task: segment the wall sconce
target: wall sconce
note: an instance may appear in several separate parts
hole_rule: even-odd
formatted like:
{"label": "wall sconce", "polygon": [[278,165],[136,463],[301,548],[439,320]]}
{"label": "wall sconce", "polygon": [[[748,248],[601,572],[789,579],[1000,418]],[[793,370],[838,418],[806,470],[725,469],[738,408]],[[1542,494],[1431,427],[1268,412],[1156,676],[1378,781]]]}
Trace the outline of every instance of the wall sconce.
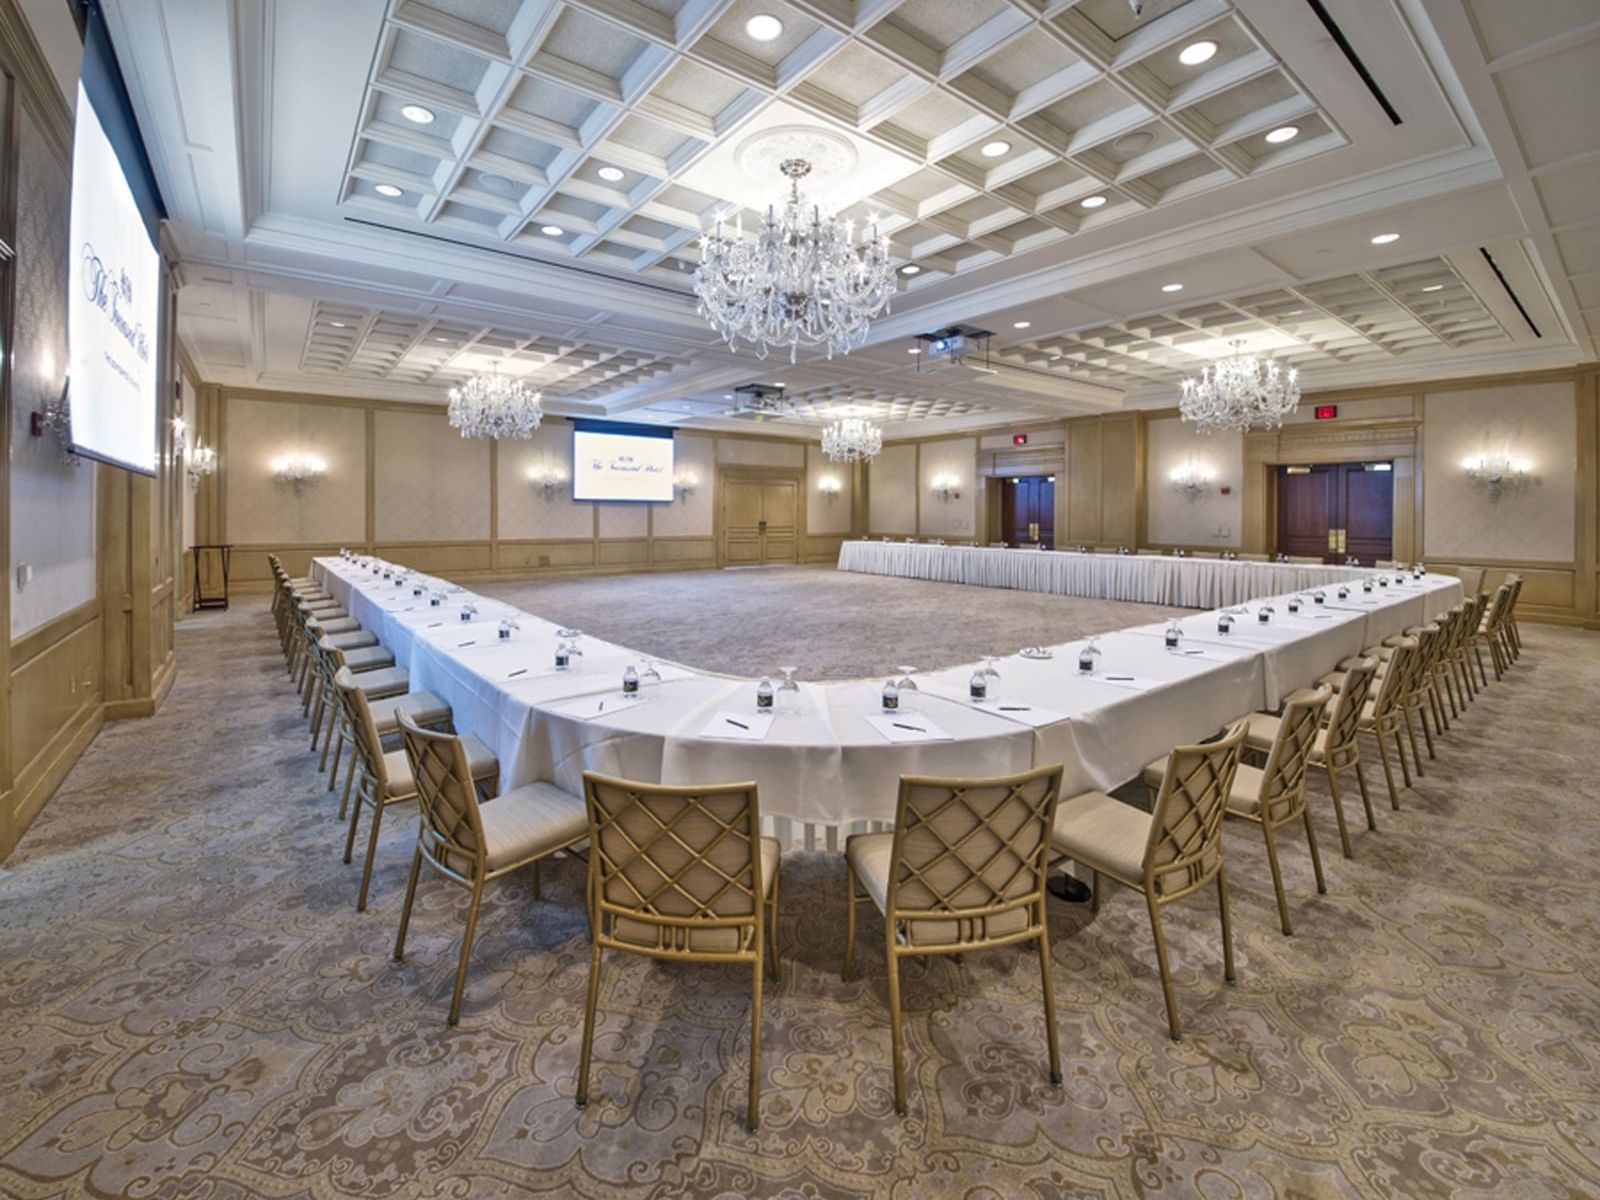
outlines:
{"label": "wall sconce", "polygon": [[191,490],[197,490],[204,478],[215,473],[218,468],[217,455],[215,449],[204,445],[198,438],[194,447],[185,454],[186,477]]}
{"label": "wall sconce", "polygon": [[698,475],[690,470],[679,476],[675,483],[675,498],[679,501],[683,501],[693,494],[698,485]]}
{"label": "wall sconce", "polygon": [[542,488],[544,497],[547,501],[553,499],[557,490],[566,480],[566,473],[557,466],[532,466],[527,469],[526,476],[531,486]]}
{"label": "wall sconce", "polygon": [[821,478],[818,483],[818,489],[831,504],[840,494],[842,489],[840,481],[836,476],[828,475]]}
{"label": "wall sconce", "polygon": [[1464,464],[1470,484],[1484,490],[1491,502],[1497,502],[1504,490],[1518,491],[1525,487],[1529,478],[1525,465],[1501,451],[1500,453],[1480,455],[1475,459],[1467,460]]}
{"label": "wall sconce", "polygon": [[932,490],[937,497],[946,502],[960,498],[959,483],[959,478],[951,474],[941,474],[932,480]]}
{"label": "wall sconce", "polygon": [[47,400],[41,410],[31,413],[31,434],[40,438],[49,432],[58,443],[59,461],[64,465],[79,466],[83,460],[71,450],[71,431],[69,384],[65,382],[59,397],[53,401]]}
{"label": "wall sconce", "polygon": [[1210,488],[1210,480],[1207,474],[1192,462],[1171,471],[1169,478],[1174,489],[1183,494],[1193,503]]}
{"label": "wall sconce", "polygon": [[326,473],[327,466],[326,461],[319,456],[297,452],[273,460],[271,465],[274,475],[279,482],[289,484],[298,492],[306,483],[313,482]]}

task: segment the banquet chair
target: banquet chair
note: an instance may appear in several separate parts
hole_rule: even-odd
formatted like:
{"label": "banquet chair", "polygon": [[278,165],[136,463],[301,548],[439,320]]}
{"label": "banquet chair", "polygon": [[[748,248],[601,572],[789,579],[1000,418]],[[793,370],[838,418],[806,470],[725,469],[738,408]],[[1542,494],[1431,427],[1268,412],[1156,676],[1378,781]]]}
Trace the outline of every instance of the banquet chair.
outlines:
{"label": "banquet chair", "polygon": [[590,846],[587,896],[592,946],[576,1098],[579,1108],[588,1103],[592,1050],[603,950],[621,951],[667,961],[745,965],[752,969],[751,1043],[746,1125],[752,1133],[758,1128],[763,964],[778,978],[777,916],[780,845],[775,838],[761,837],[759,805],[755,782],[690,786],[649,785],[585,771],[584,784]]}
{"label": "banquet chair", "polygon": [[1103,875],[1143,893],[1148,908],[1172,1040],[1182,1039],[1160,914],[1162,908],[1193,893],[1215,878],[1221,917],[1225,981],[1233,983],[1235,975],[1222,840],[1222,819],[1247,731],[1245,719],[1234,722],[1218,740],[1202,744],[1177,746],[1170,752],[1152,813],[1146,813],[1101,792],[1085,792],[1058,805],[1052,839],[1052,851],[1090,868],[1093,875],[1093,911],[1098,911]]}
{"label": "banquet chair", "polygon": [[288,652],[288,673],[298,689],[303,686],[305,673],[308,667],[305,657],[305,623],[314,618],[322,622],[325,632],[347,632],[360,626],[334,599],[312,601],[294,598],[289,615],[289,628],[291,643]]}
{"label": "banquet chair", "polygon": [[1164,556],[1167,552],[1163,550],[1154,548],[1140,548],[1135,551],[1137,556]]}
{"label": "banquet chair", "polygon": [[1061,1071],[1045,908],[1050,844],[1063,769],[1059,764],[1009,776],[965,779],[901,776],[893,831],[852,834],[845,843],[849,877],[847,930],[841,978],[848,978],[853,963],[858,903],[869,899],[884,917],[896,1114],[906,1116],[900,963],[906,956],[945,955],[1031,942],[1039,955],[1051,1081],[1060,1085]]}
{"label": "banquet chair", "polygon": [[1516,612],[1524,580],[1521,575],[1510,575],[1507,580],[1512,586],[1510,598],[1502,619],[1502,628],[1510,659],[1520,658],[1521,648],[1520,628],[1517,621]]}
{"label": "banquet chair", "polygon": [[1323,559],[1319,556],[1288,555],[1287,560],[1290,564],[1307,565],[1323,565]]}
{"label": "banquet chair", "polygon": [[1473,657],[1477,663],[1480,678],[1487,687],[1487,676],[1483,663],[1481,650],[1484,646],[1488,647],[1496,681],[1500,680],[1508,664],[1505,659],[1500,631],[1506,606],[1509,602],[1510,588],[1509,583],[1502,583],[1490,597],[1478,628],[1472,633]]}
{"label": "banquet chair", "polygon": [[1392,570],[1396,568],[1400,565],[1397,560],[1387,559],[1378,559],[1373,562],[1376,570]]}
{"label": "banquet chair", "polygon": [[[1323,769],[1327,777],[1344,856],[1351,859],[1353,854],[1338,781],[1339,774],[1347,769],[1354,770],[1370,830],[1377,831],[1375,815],[1360,756],[1359,725],[1374,683],[1379,661],[1371,657],[1352,657],[1341,662],[1339,672],[1322,680],[1335,690],[1330,710],[1325,710],[1324,728],[1313,742],[1309,762]],[[1262,753],[1270,753],[1277,739],[1280,717],[1258,712],[1250,717],[1246,748]]]}
{"label": "banquet chair", "polygon": [[1461,583],[1465,596],[1470,599],[1482,591],[1482,585],[1485,572],[1484,568],[1458,567],[1455,572]]}
{"label": "banquet chair", "polygon": [[[405,748],[385,752],[368,697],[359,686],[359,677],[341,665],[333,680],[350,727],[358,781],[350,816],[343,861],[350,864],[363,805],[372,808],[372,819],[356,908],[359,913],[365,910],[382,817],[385,808],[417,798],[417,787]],[[500,766],[491,750],[473,735],[459,735],[466,755],[471,779],[482,789],[491,790]]]}
{"label": "banquet chair", "polygon": [[[377,643],[376,638],[363,645],[342,645],[337,639],[347,635],[325,634],[308,621],[305,629],[307,670],[302,688],[302,713],[312,719],[313,728],[312,747],[317,743],[316,729],[319,725],[324,702],[330,699],[323,689],[325,671],[318,670],[318,655],[338,654],[338,665],[348,666],[353,672],[362,673],[396,667],[394,654]],[[312,715],[313,703],[316,707],[316,716]]]}
{"label": "banquet chair", "polygon": [[1404,723],[1404,696],[1409,684],[1408,677],[1414,664],[1417,643],[1414,638],[1402,637],[1391,641],[1386,647],[1390,655],[1384,667],[1382,677],[1374,680],[1376,691],[1363,707],[1358,725],[1361,732],[1371,734],[1377,742],[1392,807],[1397,811],[1400,806],[1386,740],[1392,737],[1405,785],[1410,788],[1411,781],[1400,732]]}
{"label": "banquet chair", "polygon": [[[1289,696],[1281,717],[1275,718],[1276,726],[1264,769],[1241,762],[1237,767],[1226,801],[1226,814],[1255,822],[1263,831],[1283,935],[1293,935],[1277,852],[1277,831],[1297,818],[1304,822],[1319,895],[1327,891],[1314,828],[1306,802],[1306,773],[1315,746],[1326,744],[1327,734],[1319,727],[1333,691],[1326,684],[1314,689],[1302,689]],[[1165,759],[1146,766],[1143,779],[1152,790],[1159,788],[1166,773]]]}
{"label": "banquet chair", "polygon": [[1250,552],[1239,552],[1236,558],[1240,561],[1251,562],[1270,562],[1270,556],[1264,553]]}
{"label": "banquet chair", "polygon": [[1190,553],[1190,557],[1201,559],[1213,559],[1220,560],[1223,552],[1211,550],[1196,550]]}
{"label": "banquet chair", "polygon": [[1464,615],[1458,623],[1450,654],[1457,678],[1467,699],[1476,700],[1478,686],[1471,667],[1473,640],[1482,620],[1489,598],[1486,593],[1479,592],[1469,595],[1464,604]]}
{"label": "banquet chair", "polygon": [[1416,773],[1419,777],[1425,774],[1411,719],[1414,713],[1422,729],[1429,759],[1437,758],[1433,731],[1428,720],[1431,713],[1441,736],[1443,731],[1442,710],[1438,703],[1433,672],[1441,643],[1442,631],[1437,623],[1431,622],[1424,625],[1409,627],[1404,634],[1417,640],[1417,649],[1412,661],[1405,690],[1402,697],[1408,735],[1412,745]]}
{"label": "banquet chair", "polygon": [[406,937],[421,868],[424,862],[438,875],[471,892],[447,1024],[457,1025],[484,886],[491,881],[531,865],[535,896],[539,896],[539,862],[577,844],[589,836],[584,801],[551,783],[538,782],[514,788],[485,803],[479,803],[477,782],[482,766],[473,762],[474,749],[466,737],[425,728],[402,708],[393,714],[403,739],[403,751],[419,801],[420,823],[394,950],[394,960],[403,962]]}

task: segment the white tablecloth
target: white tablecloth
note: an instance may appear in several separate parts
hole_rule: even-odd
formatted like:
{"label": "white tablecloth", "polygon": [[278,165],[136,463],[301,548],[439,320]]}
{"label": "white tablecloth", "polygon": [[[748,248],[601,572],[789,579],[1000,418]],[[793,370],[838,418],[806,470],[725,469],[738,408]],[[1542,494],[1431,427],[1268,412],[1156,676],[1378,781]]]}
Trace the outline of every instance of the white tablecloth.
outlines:
{"label": "white tablecloth", "polygon": [[[967,696],[976,663],[919,675],[921,692],[895,720],[948,734],[948,740],[891,743],[867,718],[880,715],[881,680],[802,683],[797,711],[780,714],[764,740],[729,740],[705,735],[719,712],[754,714],[755,681],[660,662],[663,683],[645,687],[642,700],[623,697],[619,684],[626,665],[643,666],[645,655],[586,636],[574,670],[555,670],[556,627],[542,618],[405,569],[329,557],[314,560],[312,574],[410,671],[413,690],[434,690],[451,704],[457,729],[480,736],[499,758],[502,790],[541,778],[578,792],[585,768],[665,783],[757,781],[763,813],[821,825],[892,819],[901,774],[974,776],[1019,771],[1036,764],[1062,762],[1067,792],[1115,787],[1178,743],[1202,738],[1253,708],[1270,707],[1362,647],[1440,612],[1461,600],[1460,584],[1453,577],[1402,578],[1368,594],[1352,582],[1344,599],[1327,586],[1321,606],[1304,592],[1300,614],[1287,613],[1289,594],[1274,595],[1237,612],[1232,633],[1218,634],[1216,611],[1186,617],[1180,653],[1166,650],[1161,622],[1098,638],[1102,656],[1089,676],[1077,672],[1077,642],[1054,647],[1049,661],[1004,658],[988,702],[974,705]],[[1231,568],[1269,566],[1168,559],[1169,565]],[[1086,556],[1017,551],[1010,554],[1084,563]],[[1160,560],[1087,556],[1116,568]],[[499,623],[509,616],[519,624],[508,642],[498,640]],[[1262,602],[1275,608],[1265,626],[1255,616]]]}
{"label": "white tablecloth", "polygon": [[1366,575],[1362,568],[1156,556],[1091,554],[1066,551],[874,541],[849,541],[842,544],[838,564],[840,570],[1075,596],[1199,608],[1240,604],[1254,597],[1333,585]]}

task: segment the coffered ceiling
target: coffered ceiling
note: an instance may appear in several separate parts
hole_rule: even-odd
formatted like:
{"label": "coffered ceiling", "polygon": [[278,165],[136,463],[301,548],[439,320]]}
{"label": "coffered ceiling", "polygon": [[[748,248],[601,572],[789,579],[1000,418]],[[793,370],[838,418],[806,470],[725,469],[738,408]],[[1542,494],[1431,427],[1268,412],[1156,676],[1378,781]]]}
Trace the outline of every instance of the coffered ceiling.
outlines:
{"label": "coffered ceiling", "polygon": [[[348,0],[124,1],[107,14],[169,208],[182,275],[180,337],[206,379],[262,387],[442,403],[448,385],[493,363],[540,386],[553,410],[694,425],[743,424],[727,397],[738,384],[784,376],[793,405],[766,428],[804,433],[846,404],[888,421],[891,436],[1173,401],[1178,381],[1239,340],[1300,369],[1311,388],[1518,369],[1592,359],[1600,311],[1600,15],[1589,0],[1322,0],[1146,0],[1138,17],[1127,0]],[[771,163],[795,131],[820,131],[839,149],[808,187],[849,216],[878,215],[900,266],[900,293],[864,349],[830,362],[812,354],[782,365],[727,350],[693,311],[697,237],[718,217],[750,219],[779,192]],[[919,362],[913,336],[958,321],[995,331],[986,369]],[[777,18],[775,37],[751,36],[756,15]]]}

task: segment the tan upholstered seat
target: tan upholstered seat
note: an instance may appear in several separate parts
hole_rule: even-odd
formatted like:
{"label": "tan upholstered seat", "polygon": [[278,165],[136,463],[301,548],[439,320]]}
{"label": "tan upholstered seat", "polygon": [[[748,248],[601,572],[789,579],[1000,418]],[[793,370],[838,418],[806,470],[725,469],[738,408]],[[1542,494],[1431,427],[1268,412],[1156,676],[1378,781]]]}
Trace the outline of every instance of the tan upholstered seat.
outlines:
{"label": "tan upholstered seat", "polygon": [[360,673],[356,678],[357,685],[362,693],[368,698],[369,702],[406,694],[409,688],[409,672],[399,667],[387,667]]}
{"label": "tan upholstered seat", "polygon": [[[357,629],[341,632],[328,632],[324,626],[323,633],[329,645],[347,653],[347,662],[349,662],[349,652],[379,646],[377,635],[358,627]],[[389,657],[389,665],[394,662],[392,653]]]}
{"label": "tan upholstered seat", "polygon": [[[346,616],[325,620],[318,617],[315,621],[315,628],[325,635],[338,635],[363,630],[358,619]],[[312,627],[312,622],[308,622],[308,627]],[[373,640],[377,640],[374,635]]]}
{"label": "tan upholstered seat", "polygon": [[450,722],[453,716],[449,703],[430,691],[412,692],[396,696],[374,695],[365,685],[366,675],[356,679],[371,704],[377,700],[386,700],[383,704],[374,705],[373,713],[375,725],[381,736],[399,732],[397,710],[405,712],[416,725],[430,730]]}
{"label": "tan upholstered seat", "polygon": [[[416,794],[416,786],[404,747],[383,753],[384,770],[389,797],[408,798]],[[459,737],[465,747],[472,779],[476,781],[496,779],[499,771],[498,761],[492,751],[477,736],[460,733]]]}
{"label": "tan upholstered seat", "polygon": [[335,645],[333,648],[340,650],[343,665],[355,673],[362,673],[367,671],[392,667],[395,663],[395,658],[392,652],[379,645],[367,645],[346,650]]}
{"label": "tan upholstered seat", "polygon": [[1099,909],[1102,878],[1107,876],[1143,894],[1147,902],[1172,1039],[1180,1040],[1181,1032],[1160,917],[1161,908],[1216,880],[1221,921],[1225,980],[1232,983],[1235,976],[1221,826],[1245,738],[1247,722],[1242,719],[1233,723],[1215,742],[1174,747],[1168,758],[1150,814],[1099,792],[1087,792],[1061,802],[1056,811],[1052,850],[1089,868],[1093,876],[1093,907]]}
{"label": "tan upholstered seat", "polygon": [[575,1101],[582,1108],[588,1100],[595,1019],[604,950],[618,950],[665,960],[747,965],[752,968],[751,1051],[746,1121],[751,1132],[758,1128],[762,976],[764,963],[777,975],[778,845],[760,837],[759,803],[754,782],[681,787],[645,783],[584,772],[590,863],[588,891],[592,941],[589,980]]}
{"label": "tan upholstered seat", "polygon": [[468,889],[471,893],[448,1020],[453,1026],[458,1019],[484,885],[489,881],[531,864],[535,898],[539,897],[539,861],[568,848],[588,836],[588,819],[582,800],[547,782],[521,786],[493,800],[480,801],[474,777],[486,764],[473,764],[475,739],[423,729],[402,712],[400,722],[408,775],[415,780],[421,818],[394,950],[395,960],[403,962],[405,941],[422,864],[427,863],[437,875]]}
{"label": "tan upholstered seat", "polygon": [[951,779],[911,776],[901,778],[893,833],[854,834],[846,842],[846,858],[850,874],[847,933],[842,975],[847,979],[853,959],[858,905],[869,899],[884,916],[896,1112],[905,1116],[904,1047],[900,993],[900,960],[907,955],[960,953],[1023,943],[1031,944],[1039,957],[1052,1082],[1060,1084],[1061,1074],[1045,913],[1050,838],[1063,769],[1058,765],[995,778]]}

